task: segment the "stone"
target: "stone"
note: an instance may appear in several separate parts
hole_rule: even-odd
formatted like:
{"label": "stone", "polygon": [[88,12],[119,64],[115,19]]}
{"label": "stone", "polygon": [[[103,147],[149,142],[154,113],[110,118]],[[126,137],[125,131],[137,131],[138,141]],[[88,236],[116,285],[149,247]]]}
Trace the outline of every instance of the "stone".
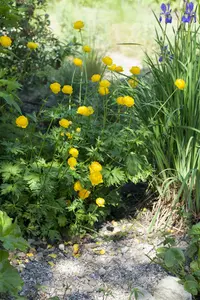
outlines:
{"label": "stone", "polygon": [[[138,290],[138,296],[137,300],[155,300],[155,298],[147,291],[143,288],[141,287],[136,287]],[[167,300],[172,300],[170,299],[164,299]]]}
{"label": "stone", "polygon": [[179,282],[178,283],[179,279],[171,276],[167,276],[161,280],[157,286],[154,291],[154,296],[155,300],[164,300],[168,299],[173,300],[192,300],[192,295],[187,292],[184,289],[183,284],[182,286]]}
{"label": "stone", "polygon": [[59,250],[64,251],[65,249],[65,245],[63,244],[59,244],[59,247],[58,245]]}
{"label": "stone", "polygon": [[100,276],[104,276],[106,274],[106,270],[102,267],[101,267],[98,272]]}

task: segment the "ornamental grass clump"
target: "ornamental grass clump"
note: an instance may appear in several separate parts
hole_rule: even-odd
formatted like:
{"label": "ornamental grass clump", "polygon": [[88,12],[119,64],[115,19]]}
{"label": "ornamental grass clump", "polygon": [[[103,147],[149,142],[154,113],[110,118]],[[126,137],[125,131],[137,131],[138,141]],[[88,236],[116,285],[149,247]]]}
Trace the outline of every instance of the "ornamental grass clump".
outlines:
{"label": "ornamental grass clump", "polygon": [[[200,138],[200,86],[199,82],[200,74],[200,48],[199,21],[197,21],[196,8],[193,3],[184,2],[183,10],[178,12],[174,16],[169,5],[162,4],[160,18],[156,17],[160,30],[156,32],[156,39],[159,49],[165,49],[162,53],[162,59],[158,56],[156,61],[147,55],[146,60],[149,70],[149,75],[143,79],[143,84],[138,86],[135,92],[137,95],[138,103],[135,107],[135,112],[143,127],[146,132],[144,139],[146,146],[152,154],[152,164],[155,166],[157,178],[157,186],[160,193],[163,197],[168,196],[171,201],[173,208],[180,200],[182,209],[187,216],[200,214],[200,154],[199,150]],[[173,27],[174,33],[173,38],[169,38],[168,32],[176,21],[178,24],[178,31]],[[178,20],[175,19],[177,14]]]}

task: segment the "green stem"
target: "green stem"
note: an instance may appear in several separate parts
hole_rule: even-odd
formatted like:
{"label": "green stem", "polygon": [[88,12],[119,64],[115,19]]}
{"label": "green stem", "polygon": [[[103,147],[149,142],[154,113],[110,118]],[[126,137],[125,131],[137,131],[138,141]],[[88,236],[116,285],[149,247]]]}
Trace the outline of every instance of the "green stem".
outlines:
{"label": "green stem", "polygon": [[[45,143],[45,140],[43,140],[39,153],[38,157],[40,157],[42,151]],[[47,135],[49,131],[54,120],[54,118],[52,118],[46,132]]]}

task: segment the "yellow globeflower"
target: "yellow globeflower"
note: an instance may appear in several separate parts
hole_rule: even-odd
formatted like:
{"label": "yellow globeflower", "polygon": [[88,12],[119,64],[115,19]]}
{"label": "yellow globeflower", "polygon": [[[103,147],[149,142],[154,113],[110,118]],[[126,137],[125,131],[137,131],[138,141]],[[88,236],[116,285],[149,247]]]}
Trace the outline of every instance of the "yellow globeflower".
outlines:
{"label": "yellow globeflower", "polygon": [[69,132],[67,132],[66,135],[68,138],[68,139],[72,139],[73,135]]}
{"label": "yellow globeflower", "polygon": [[133,88],[136,88],[138,85],[138,80],[134,77],[128,80],[129,85]]}
{"label": "yellow globeflower", "polygon": [[101,80],[99,83],[99,85],[100,87],[109,88],[111,84],[108,80],[104,79],[106,80]]}
{"label": "yellow globeflower", "polygon": [[113,64],[110,66],[108,66],[108,69],[112,71],[115,71],[117,66],[115,65],[117,64]]}
{"label": "yellow globeflower", "polygon": [[132,107],[134,104],[134,99],[133,98],[129,96],[125,96],[123,100],[125,106],[130,107]]}
{"label": "yellow globeflower", "polygon": [[34,42],[28,42],[27,45],[28,48],[32,50],[34,50],[38,48],[38,44]]}
{"label": "yellow globeflower", "polygon": [[79,151],[75,148],[70,148],[69,153],[71,155],[76,158],[78,157],[79,153]]}
{"label": "yellow globeflower", "polygon": [[130,72],[134,75],[139,75],[141,71],[141,69],[137,66],[132,66],[130,70]]}
{"label": "yellow globeflower", "polygon": [[106,56],[102,58],[102,62],[106,65],[108,66],[112,65],[113,61],[111,60],[113,59],[108,56]]}
{"label": "yellow globeflower", "polygon": [[83,63],[83,61],[79,58],[75,58],[74,57],[73,62],[76,66],[81,67]]}
{"label": "yellow globeflower", "polygon": [[109,94],[109,89],[108,88],[100,87],[99,87],[98,91],[100,95],[104,96],[105,95]]}
{"label": "yellow globeflower", "polygon": [[75,28],[73,29],[81,30],[84,26],[84,22],[80,20],[75,22],[73,27]]}
{"label": "yellow globeflower", "polygon": [[104,199],[99,197],[99,198],[96,199],[96,204],[100,207],[105,207],[105,200]]}
{"label": "yellow globeflower", "polygon": [[7,47],[6,48],[11,46],[12,42],[11,38],[7,36],[0,36],[0,43],[3,47]]}
{"label": "yellow globeflower", "polygon": [[22,128],[26,128],[28,125],[28,118],[26,118],[26,117],[22,115],[23,116],[18,116],[20,117],[16,118],[16,122],[15,120],[17,126]]}
{"label": "yellow globeflower", "polygon": [[62,89],[62,92],[65,94],[69,94],[70,96],[73,92],[73,89],[71,85],[64,85]]}
{"label": "yellow globeflower", "polygon": [[84,116],[88,116],[88,108],[85,106],[80,106],[79,108],[78,106],[77,113],[77,114],[84,115]]}
{"label": "yellow globeflower", "polygon": [[77,127],[79,128],[76,128],[76,132],[79,133],[81,132],[81,128]]}
{"label": "yellow globeflower", "polygon": [[102,166],[99,162],[95,161],[93,161],[90,165],[89,167],[90,173],[94,172],[98,172],[102,171]]}
{"label": "yellow globeflower", "polygon": [[61,119],[59,122],[59,124],[61,127],[68,128],[72,123],[72,122],[66,119]]}
{"label": "yellow globeflower", "polygon": [[74,184],[74,191],[78,192],[79,191],[83,189],[82,185],[81,185],[80,181],[76,181]]}
{"label": "yellow globeflower", "polygon": [[67,162],[68,162],[68,164],[70,167],[70,169],[74,170],[77,163],[77,162],[76,158],[72,157],[70,157]]}
{"label": "yellow globeflower", "polygon": [[122,66],[116,66],[115,71],[118,72],[123,72],[124,71]]}
{"label": "yellow globeflower", "polygon": [[61,89],[61,85],[59,83],[55,82],[56,83],[52,83],[50,86],[51,91],[55,94],[58,94],[59,93]]}
{"label": "yellow globeflower", "polygon": [[79,199],[80,198],[83,200],[89,197],[89,196],[91,192],[85,189],[81,189],[83,190],[80,190],[78,194],[79,195]]}
{"label": "yellow globeflower", "polygon": [[124,102],[124,97],[121,96],[116,99],[117,104],[122,105],[126,104]]}
{"label": "yellow globeflower", "polygon": [[92,172],[91,174],[90,172],[89,178],[93,186],[98,185],[98,184],[103,183],[103,181],[102,174],[99,172]]}
{"label": "yellow globeflower", "polygon": [[175,84],[175,85],[178,89],[183,90],[184,89],[186,84],[184,80],[182,79],[177,79],[174,84]]}
{"label": "yellow globeflower", "polygon": [[91,52],[91,47],[87,45],[84,45],[83,47],[83,51],[87,53]]}
{"label": "yellow globeflower", "polygon": [[96,82],[100,81],[101,77],[101,75],[99,74],[94,74],[93,76],[92,74],[91,80],[92,82]]}

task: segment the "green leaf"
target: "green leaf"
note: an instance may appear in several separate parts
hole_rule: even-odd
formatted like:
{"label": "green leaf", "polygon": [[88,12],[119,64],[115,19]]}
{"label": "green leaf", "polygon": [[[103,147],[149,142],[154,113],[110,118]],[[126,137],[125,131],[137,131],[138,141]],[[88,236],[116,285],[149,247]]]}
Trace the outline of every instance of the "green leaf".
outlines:
{"label": "green leaf", "polygon": [[[193,280],[189,280],[185,281],[184,285],[184,289],[188,292],[195,296],[198,295],[198,291],[199,287],[198,283],[195,279]],[[192,275],[191,277],[193,277]]]}
{"label": "green leaf", "polygon": [[183,253],[181,249],[177,248],[171,248],[167,250],[165,254],[164,260],[165,264],[168,268],[170,268],[177,264],[182,264],[185,260],[184,254]]}
{"label": "green leaf", "polygon": [[190,263],[190,267],[193,272],[195,272],[199,270],[199,265],[197,261],[193,261]]}
{"label": "green leaf", "polygon": [[193,225],[189,233],[189,235],[199,235],[200,237],[200,223],[196,223],[198,224]]}
{"label": "green leaf", "polygon": [[8,252],[3,250],[0,250],[0,292],[4,293],[7,292],[11,293],[12,295],[16,295],[17,297],[18,292],[22,289],[23,283],[23,282],[19,275],[17,271],[14,267],[10,265],[10,263],[8,259]]}
{"label": "green leaf", "polygon": [[66,226],[67,222],[67,218],[64,216],[59,216],[58,219],[58,223],[60,227],[62,227]]}

